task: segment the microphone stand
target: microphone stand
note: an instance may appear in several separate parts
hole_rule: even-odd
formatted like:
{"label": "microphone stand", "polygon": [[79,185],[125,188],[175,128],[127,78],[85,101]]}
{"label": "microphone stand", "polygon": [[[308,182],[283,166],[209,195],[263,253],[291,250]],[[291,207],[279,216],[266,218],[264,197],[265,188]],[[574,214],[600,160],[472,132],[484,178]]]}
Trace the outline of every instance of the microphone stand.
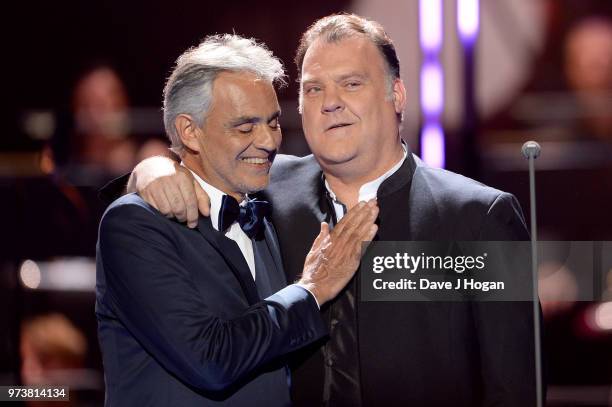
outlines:
{"label": "microphone stand", "polygon": [[537,407],[542,407],[543,403],[542,372],[540,318],[540,313],[538,295],[538,271],[537,248],[537,232],[536,209],[535,172],[535,159],[540,155],[541,149],[540,145],[534,141],[528,141],[522,145],[522,152],[524,157],[528,159],[529,163],[530,195],[530,211],[531,233],[532,271],[532,278],[533,282],[532,286],[533,304],[534,328],[535,362]]}

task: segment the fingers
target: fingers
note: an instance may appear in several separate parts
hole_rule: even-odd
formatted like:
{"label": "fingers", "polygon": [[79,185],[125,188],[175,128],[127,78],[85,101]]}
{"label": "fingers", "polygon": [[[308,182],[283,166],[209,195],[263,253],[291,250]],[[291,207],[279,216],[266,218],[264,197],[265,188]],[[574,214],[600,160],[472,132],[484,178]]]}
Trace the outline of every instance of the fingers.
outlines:
{"label": "fingers", "polygon": [[202,210],[203,214],[209,215],[209,199],[194,178],[190,171],[180,165],[176,164],[172,170],[169,170],[167,175],[159,176],[146,184],[147,185],[138,190],[143,199],[160,211],[165,217],[174,218],[181,222],[187,222],[189,227],[196,227],[199,215],[197,211]]}
{"label": "fingers", "polygon": [[355,206],[348,211],[348,212],[335,227],[332,233],[336,234],[340,234],[344,233],[344,228],[351,228],[356,226],[360,224],[366,220],[363,219],[370,215],[371,210],[375,207],[377,208],[375,199],[367,202],[360,202]]}
{"label": "fingers", "polygon": [[337,259],[341,262],[345,261],[358,262],[362,254],[362,242],[368,242],[372,240],[376,234],[377,228],[374,222],[378,215],[378,208],[375,201],[365,203],[361,203],[352,209],[341,221],[345,221],[342,228],[337,227],[331,232],[332,236],[332,247],[330,247],[326,254],[329,258]]}
{"label": "fingers", "polygon": [[311,252],[312,253],[321,250],[324,244],[325,243],[329,241],[329,227],[327,223],[326,222],[322,222],[320,226],[320,232],[315,239],[311,247],[310,253]]}
{"label": "fingers", "polygon": [[367,242],[371,242],[374,238],[376,235],[378,231],[378,227],[375,223],[371,225],[367,226],[363,232],[363,241]]}
{"label": "fingers", "polygon": [[196,195],[193,184],[191,184],[189,189],[185,189],[181,188],[181,193],[186,206],[186,223],[189,228],[194,228],[197,226],[199,215],[197,202]]}
{"label": "fingers", "polygon": [[195,181],[190,171],[183,168],[177,168],[176,185],[180,195],[176,198],[178,208],[173,205],[173,209],[179,209],[175,214],[177,219],[183,222],[187,222],[188,227],[194,228],[197,224],[198,218],[198,208],[194,183]]}
{"label": "fingers", "polygon": [[362,227],[372,225],[378,216],[378,207],[375,200],[372,200],[368,202],[361,202],[349,211],[336,226],[332,232],[332,237],[336,239],[343,235],[345,239],[353,235],[352,238],[358,237],[364,234]]}
{"label": "fingers", "polygon": [[331,235],[329,230],[329,226],[327,223],[323,222],[321,226],[321,231],[324,235],[324,237],[321,243],[321,250],[324,251],[331,245]]}
{"label": "fingers", "polygon": [[340,235],[348,223],[350,223],[353,218],[357,215],[361,207],[361,203],[358,204],[358,205],[354,207],[346,213],[343,217],[334,227],[332,231],[332,235],[337,236],[335,235]]}
{"label": "fingers", "polygon": [[370,244],[376,235],[376,234],[378,230],[378,226],[374,224],[374,225],[371,226],[368,232],[367,238],[362,241],[365,243],[365,247],[362,248],[365,249],[370,246]]}
{"label": "fingers", "polygon": [[144,191],[140,192],[141,197],[147,202],[153,206],[162,214],[167,217],[171,217],[171,206],[162,188],[155,188],[156,181],[153,181]]}
{"label": "fingers", "polygon": [[166,180],[161,180],[164,185],[163,190],[170,205],[170,217],[174,217],[180,222],[185,222],[187,210],[186,209],[186,204],[183,198],[183,196],[177,182],[166,182]]}
{"label": "fingers", "polygon": [[204,216],[210,216],[210,198],[202,188],[198,182],[194,178],[193,183],[196,197],[197,201],[197,206],[200,213]]}
{"label": "fingers", "polygon": [[377,227],[374,223],[378,215],[378,208],[375,201],[367,203],[361,203],[350,210],[330,233],[327,223],[322,223],[320,231],[306,259],[300,283],[308,287],[321,305],[337,295],[340,291],[353,277],[359,265],[362,254],[362,241],[372,241],[377,231]]}
{"label": "fingers", "polygon": [[364,219],[356,228],[355,234],[363,241],[370,241],[375,235],[377,231],[377,226],[375,222],[378,216],[379,210],[378,206],[371,201],[367,204],[370,209],[366,214]]}
{"label": "fingers", "polygon": [[153,196],[146,196],[143,194],[141,194],[141,197],[148,203],[152,206],[159,211],[159,206],[155,200]]}
{"label": "fingers", "polygon": [[361,226],[359,230],[354,233],[353,241],[355,245],[353,248],[354,260],[358,262],[360,261],[366,249],[376,235],[378,228],[376,224],[365,223]]}
{"label": "fingers", "polygon": [[332,232],[335,236],[341,234],[344,229],[347,225],[352,223],[362,212],[365,205],[365,202],[359,202],[356,206],[350,209],[340,221],[336,224]]}
{"label": "fingers", "polygon": [[320,236],[323,236],[324,240],[328,240],[330,234],[329,229],[329,224],[325,222],[323,222],[321,223]]}
{"label": "fingers", "polygon": [[364,222],[360,224],[356,231],[354,232],[354,236],[353,238],[360,248],[360,250],[356,250],[355,253],[357,257],[356,261],[359,261],[365,251],[365,248],[367,248],[376,235],[378,231],[378,227],[375,223],[378,216],[379,210],[377,206],[372,206],[375,205],[371,202],[368,203],[371,209]]}

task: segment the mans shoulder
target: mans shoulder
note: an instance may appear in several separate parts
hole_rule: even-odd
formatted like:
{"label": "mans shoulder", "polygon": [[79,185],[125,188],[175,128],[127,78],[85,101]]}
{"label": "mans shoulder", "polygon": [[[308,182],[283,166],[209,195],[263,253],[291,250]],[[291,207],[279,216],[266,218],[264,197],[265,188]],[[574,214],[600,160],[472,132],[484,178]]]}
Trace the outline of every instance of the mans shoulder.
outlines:
{"label": "mans shoulder", "polygon": [[270,182],[265,191],[266,197],[273,203],[276,212],[282,206],[291,206],[304,200],[308,201],[317,195],[321,177],[321,169],[313,155],[302,157],[279,155],[275,160],[270,173]]}
{"label": "mans shoulder", "polygon": [[463,206],[464,205],[478,205],[487,208],[491,206],[496,200],[511,198],[511,194],[486,185],[480,182],[457,173],[442,169],[430,167],[425,165],[421,162],[417,160],[417,165],[413,180],[413,188],[422,189],[427,189],[438,203]]}
{"label": "mans shoulder", "polygon": [[163,215],[152,206],[145,201],[137,193],[130,193],[120,197],[111,203],[104,213],[101,220],[101,227],[116,222],[128,223],[155,222],[167,220]]}
{"label": "mans shoulder", "polygon": [[107,211],[116,208],[123,206],[130,205],[141,207],[144,209],[154,209],[150,205],[145,202],[137,193],[128,193],[116,199],[111,203],[107,209]]}
{"label": "mans shoulder", "polygon": [[302,177],[305,175],[312,175],[322,172],[316,160],[312,154],[304,157],[299,157],[291,155],[278,154],[275,159],[271,169],[271,182],[293,178],[297,179]]}
{"label": "mans shoulder", "polygon": [[516,240],[528,239],[523,213],[519,203],[513,195],[453,172],[436,168],[431,168],[418,161],[411,189],[411,199],[412,205],[416,212],[438,220],[441,225],[452,220],[453,228],[453,234],[465,239]]}

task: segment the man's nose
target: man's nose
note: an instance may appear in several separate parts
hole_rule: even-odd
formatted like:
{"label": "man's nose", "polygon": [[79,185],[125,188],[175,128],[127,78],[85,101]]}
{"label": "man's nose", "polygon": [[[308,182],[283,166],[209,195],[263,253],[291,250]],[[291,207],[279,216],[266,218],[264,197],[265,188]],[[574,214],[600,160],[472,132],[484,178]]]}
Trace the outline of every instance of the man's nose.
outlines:
{"label": "man's nose", "polygon": [[262,124],[264,125],[258,126],[260,128],[255,138],[254,143],[255,147],[271,152],[278,149],[282,139],[281,128],[275,129],[271,127],[266,124]]}
{"label": "man's nose", "polygon": [[333,113],[342,111],[344,108],[344,103],[340,95],[336,90],[332,88],[333,89],[327,89],[325,90],[323,102],[321,111],[325,114],[326,113]]}

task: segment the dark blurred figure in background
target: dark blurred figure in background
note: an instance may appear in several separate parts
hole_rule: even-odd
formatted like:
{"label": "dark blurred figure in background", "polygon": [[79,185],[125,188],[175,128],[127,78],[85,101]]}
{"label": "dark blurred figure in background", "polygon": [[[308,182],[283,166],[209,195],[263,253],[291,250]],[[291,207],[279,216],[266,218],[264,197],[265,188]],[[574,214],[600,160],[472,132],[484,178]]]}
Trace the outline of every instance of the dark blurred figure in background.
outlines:
{"label": "dark blurred figure in background", "polygon": [[72,121],[69,129],[60,129],[60,133],[56,136],[54,155],[58,173],[70,184],[99,186],[108,180],[131,169],[136,155],[136,144],[130,135],[131,129],[130,113],[127,92],[123,83],[114,69],[104,64],[86,71],[76,83],[72,98]]}
{"label": "dark blurred figure in background", "polygon": [[[71,387],[70,396],[70,405],[81,405],[77,400],[77,393],[79,389],[95,387],[97,378],[92,378],[82,370],[84,366],[88,349],[86,339],[82,332],[64,316],[58,313],[41,315],[28,320],[22,324],[20,349],[21,359],[21,376],[23,385],[35,386],[50,385],[67,386]],[[38,401],[27,403],[33,406],[44,406],[48,404]],[[58,402],[48,402],[54,405]]]}
{"label": "dark blurred figure in background", "polygon": [[[16,235],[20,236],[17,250],[24,250],[29,258],[43,258],[66,255],[94,256],[97,227],[105,206],[97,197],[97,190],[111,179],[130,170],[134,165],[136,158],[142,159],[152,155],[162,155],[169,154],[167,143],[151,137],[156,127],[141,128],[142,110],[130,108],[126,87],[115,70],[108,65],[98,65],[84,71],[76,82],[72,91],[70,109],[57,115],[57,123],[51,142],[41,150],[39,176],[20,179],[15,185],[16,193],[7,193],[14,199],[13,208],[4,212],[19,220]],[[143,118],[149,121],[161,120],[160,113],[157,109]]]}
{"label": "dark blurred figure in background", "polygon": [[61,383],[65,376],[67,369],[81,369],[87,352],[87,342],[82,333],[63,315],[55,313],[35,317],[26,321],[22,325],[20,350],[22,361],[21,374],[24,385],[31,385]]}
{"label": "dark blurred figure in background", "polygon": [[568,32],[564,46],[565,64],[565,72],[568,86],[573,93],[577,103],[576,108],[579,127],[577,136],[583,139],[590,139],[612,143],[612,20],[596,17],[589,17],[578,22]]}
{"label": "dark blurred figure in background", "polygon": [[[567,140],[578,142],[593,142],[598,145],[592,151],[603,156],[612,154],[612,20],[605,18],[592,16],[579,19],[568,29],[563,46],[563,74],[572,104],[572,119],[564,129],[567,133]],[[541,261],[540,270],[540,296],[542,300],[544,315],[551,318],[573,306],[577,298],[577,284],[574,270],[568,269],[562,263]],[[551,241],[559,238],[550,231],[544,230],[544,237]],[[596,159],[590,154],[590,159]],[[553,299],[550,303],[547,298]]]}

